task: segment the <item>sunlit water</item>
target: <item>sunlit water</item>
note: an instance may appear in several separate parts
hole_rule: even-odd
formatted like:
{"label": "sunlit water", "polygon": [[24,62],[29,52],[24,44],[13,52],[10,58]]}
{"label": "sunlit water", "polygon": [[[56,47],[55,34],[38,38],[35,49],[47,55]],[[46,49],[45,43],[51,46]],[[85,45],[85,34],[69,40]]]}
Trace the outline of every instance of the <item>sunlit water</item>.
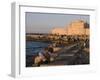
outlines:
{"label": "sunlit water", "polygon": [[49,42],[39,42],[35,41],[37,42],[33,41],[26,41],[26,55],[33,55],[38,53],[42,50],[44,50],[42,49],[46,47],[51,43]]}

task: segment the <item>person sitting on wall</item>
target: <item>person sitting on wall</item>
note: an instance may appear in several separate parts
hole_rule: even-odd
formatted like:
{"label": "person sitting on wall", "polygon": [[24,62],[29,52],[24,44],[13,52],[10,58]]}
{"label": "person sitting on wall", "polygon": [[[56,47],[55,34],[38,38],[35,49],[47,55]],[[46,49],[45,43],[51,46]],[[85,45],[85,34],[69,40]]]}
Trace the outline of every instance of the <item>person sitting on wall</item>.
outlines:
{"label": "person sitting on wall", "polygon": [[48,52],[48,48],[44,48],[43,51],[39,52],[38,56],[36,57],[34,63],[38,66],[40,66],[40,64],[45,63],[46,64],[50,62],[50,53]]}
{"label": "person sitting on wall", "polygon": [[51,45],[48,46],[48,51],[51,53],[55,52],[54,51],[53,46]]}
{"label": "person sitting on wall", "polygon": [[58,56],[56,55],[58,54],[54,54],[54,50],[53,45],[49,45],[48,47],[48,51],[50,56],[50,61],[54,61],[54,57]]}

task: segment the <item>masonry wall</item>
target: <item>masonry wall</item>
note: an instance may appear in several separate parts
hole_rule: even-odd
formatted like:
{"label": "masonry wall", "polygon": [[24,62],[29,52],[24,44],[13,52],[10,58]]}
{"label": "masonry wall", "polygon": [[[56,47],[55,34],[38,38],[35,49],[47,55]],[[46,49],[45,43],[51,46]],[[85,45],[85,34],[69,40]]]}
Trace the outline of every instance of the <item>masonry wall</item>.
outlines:
{"label": "masonry wall", "polygon": [[81,20],[77,20],[72,22],[67,26],[65,27],[67,28],[56,28],[52,30],[53,35],[54,34],[65,35],[89,35],[90,33],[90,32],[89,28],[85,28],[85,24],[84,26],[85,22]]}

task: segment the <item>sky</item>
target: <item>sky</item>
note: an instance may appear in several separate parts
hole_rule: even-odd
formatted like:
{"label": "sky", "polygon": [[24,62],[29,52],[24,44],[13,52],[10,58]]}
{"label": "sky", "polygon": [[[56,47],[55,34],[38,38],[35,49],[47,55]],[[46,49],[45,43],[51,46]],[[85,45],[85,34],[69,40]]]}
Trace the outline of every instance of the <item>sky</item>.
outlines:
{"label": "sky", "polygon": [[76,14],[78,15],[74,14],[60,14],[56,13],[58,14],[54,13],[38,13],[30,12],[26,12],[25,15],[25,19],[26,33],[50,33],[52,29],[60,27],[59,28],[67,27],[67,25],[68,25],[73,21],[78,20],[82,20],[88,23],[89,23],[89,15],[82,15]]}

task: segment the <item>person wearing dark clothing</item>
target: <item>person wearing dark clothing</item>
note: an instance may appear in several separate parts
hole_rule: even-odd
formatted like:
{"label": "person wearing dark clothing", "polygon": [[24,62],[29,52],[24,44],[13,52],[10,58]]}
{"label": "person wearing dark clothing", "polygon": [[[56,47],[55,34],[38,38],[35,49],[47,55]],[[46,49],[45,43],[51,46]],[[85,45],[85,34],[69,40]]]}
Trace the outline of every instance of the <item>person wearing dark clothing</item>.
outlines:
{"label": "person wearing dark clothing", "polygon": [[48,52],[53,53],[54,51],[53,46],[51,44],[48,48]]}

